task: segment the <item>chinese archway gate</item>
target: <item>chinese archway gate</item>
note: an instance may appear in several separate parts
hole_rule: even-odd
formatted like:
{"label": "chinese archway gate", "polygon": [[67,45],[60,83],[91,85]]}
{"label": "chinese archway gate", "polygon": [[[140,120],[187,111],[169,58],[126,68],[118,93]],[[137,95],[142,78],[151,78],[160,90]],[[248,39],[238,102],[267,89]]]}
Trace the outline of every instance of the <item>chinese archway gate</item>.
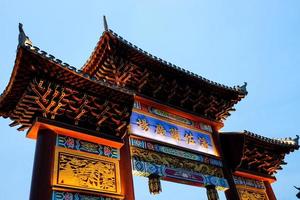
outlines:
{"label": "chinese archway gate", "polygon": [[298,139],[270,139],[247,131],[241,132],[220,132],[224,121],[234,110],[233,106],[247,95],[246,86],[228,87],[208,80],[165,61],[142,50],[108,29],[106,21],[104,19],[105,29],[89,59],[80,70],[65,63],[35,46],[25,34],[21,24],[15,65],[8,85],[0,98],[0,116],[12,119],[11,126],[17,126],[20,131],[27,130],[27,138],[37,139],[30,196],[30,200],[81,200],[85,199],[102,200],[134,200],[133,175],[149,177],[149,190],[153,195],[162,192],[160,181],[164,180],[187,184],[206,188],[208,200],[219,200],[217,190],[225,191],[228,200],[248,199],[271,200],[276,199],[270,184],[275,181],[274,174],[285,164],[284,159],[285,155],[299,148]]}

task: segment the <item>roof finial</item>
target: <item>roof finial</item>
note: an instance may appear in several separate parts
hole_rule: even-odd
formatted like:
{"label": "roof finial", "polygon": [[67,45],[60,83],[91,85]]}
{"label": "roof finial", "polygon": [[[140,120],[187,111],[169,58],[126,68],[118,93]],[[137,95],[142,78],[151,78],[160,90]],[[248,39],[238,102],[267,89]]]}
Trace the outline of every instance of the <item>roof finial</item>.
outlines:
{"label": "roof finial", "polygon": [[29,38],[28,35],[27,37],[23,29],[23,24],[21,23],[19,23],[19,34],[18,43],[19,41],[18,47],[24,45],[32,45],[32,43]]}
{"label": "roof finial", "polygon": [[108,26],[107,22],[106,17],[107,16],[103,15],[103,20],[104,30],[107,31],[108,31]]}
{"label": "roof finial", "polygon": [[244,82],[244,85],[240,86],[237,87],[246,94],[248,93],[247,90],[247,82]]}
{"label": "roof finial", "polygon": [[296,135],[296,138],[293,139],[296,145],[299,145],[299,135]]}

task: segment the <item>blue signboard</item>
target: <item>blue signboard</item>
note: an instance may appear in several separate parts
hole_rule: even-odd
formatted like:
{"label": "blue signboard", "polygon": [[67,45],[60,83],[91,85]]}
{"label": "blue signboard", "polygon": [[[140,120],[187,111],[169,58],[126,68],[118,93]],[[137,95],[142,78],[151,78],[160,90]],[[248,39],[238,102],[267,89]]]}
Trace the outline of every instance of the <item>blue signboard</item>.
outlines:
{"label": "blue signboard", "polygon": [[178,125],[174,123],[168,122],[158,118],[158,117],[149,116],[145,114],[134,111],[131,116],[130,125],[130,132],[133,134],[148,138],[170,144],[206,153],[208,154],[217,155],[213,141],[210,134],[204,133],[195,129],[188,128]]}

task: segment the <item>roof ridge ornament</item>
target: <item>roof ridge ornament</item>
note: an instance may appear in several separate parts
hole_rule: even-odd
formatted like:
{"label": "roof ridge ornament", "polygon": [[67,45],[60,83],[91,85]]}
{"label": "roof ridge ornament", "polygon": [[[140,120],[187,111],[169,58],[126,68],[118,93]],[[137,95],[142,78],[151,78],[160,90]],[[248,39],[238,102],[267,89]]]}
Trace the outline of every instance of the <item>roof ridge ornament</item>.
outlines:
{"label": "roof ridge ornament", "polygon": [[299,145],[299,135],[296,135],[296,139],[295,137],[293,140],[298,147]]}
{"label": "roof ridge ornament", "polygon": [[27,37],[23,29],[23,24],[21,23],[19,23],[19,32],[18,43],[18,47],[25,45],[32,45],[32,43],[28,36]]}
{"label": "roof ridge ornament", "polygon": [[107,16],[103,15],[103,20],[104,30],[107,31],[109,30],[107,22],[106,17]]}
{"label": "roof ridge ornament", "polygon": [[291,145],[298,147],[299,147],[299,135],[296,135],[296,138],[292,139],[291,137],[287,138],[271,138],[265,137],[255,133],[245,130],[244,131],[243,133],[251,137],[252,137],[262,140],[266,141],[270,141],[278,143],[286,144]]}
{"label": "roof ridge ornament", "polygon": [[247,82],[243,82],[245,83],[241,86],[237,86],[239,90],[240,90],[246,94],[248,93],[247,88]]}

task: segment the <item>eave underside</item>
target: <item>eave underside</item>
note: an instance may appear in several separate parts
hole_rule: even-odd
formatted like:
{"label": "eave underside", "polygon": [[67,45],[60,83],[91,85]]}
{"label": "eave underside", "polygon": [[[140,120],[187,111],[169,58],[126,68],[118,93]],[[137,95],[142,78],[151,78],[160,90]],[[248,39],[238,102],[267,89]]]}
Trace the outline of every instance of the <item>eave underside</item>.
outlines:
{"label": "eave underside", "polygon": [[166,62],[151,55],[119,37],[110,31],[104,32],[91,56],[82,69],[86,73],[99,80],[106,80],[111,83],[135,91],[138,95],[158,101],[214,121],[221,121],[230,115],[229,111],[234,111],[234,105],[244,98],[247,92],[241,88],[232,88],[213,82]]}
{"label": "eave underside", "polygon": [[225,157],[229,163],[235,163],[231,167],[234,171],[237,170],[246,171],[269,176],[274,175],[277,171],[282,169],[282,165],[288,164],[284,160],[285,156],[291,152],[300,148],[297,142],[292,140],[279,140],[271,139],[264,137],[256,135],[249,134],[249,132],[245,132],[243,133],[221,133],[221,137],[222,149],[225,155]]}
{"label": "eave underside", "polygon": [[0,98],[0,111],[1,116],[10,118],[13,122],[11,126],[21,125],[17,130],[24,130],[30,128],[35,119],[39,117],[54,119],[58,121],[75,125],[104,133],[120,136],[126,132],[133,103],[133,93],[127,90],[111,85],[108,83],[91,79],[86,75],[68,65],[63,65],[60,60],[56,59],[50,55],[46,55],[44,52],[30,46],[22,46],[18,48],[15,66],[9,83],[6,89]]}

